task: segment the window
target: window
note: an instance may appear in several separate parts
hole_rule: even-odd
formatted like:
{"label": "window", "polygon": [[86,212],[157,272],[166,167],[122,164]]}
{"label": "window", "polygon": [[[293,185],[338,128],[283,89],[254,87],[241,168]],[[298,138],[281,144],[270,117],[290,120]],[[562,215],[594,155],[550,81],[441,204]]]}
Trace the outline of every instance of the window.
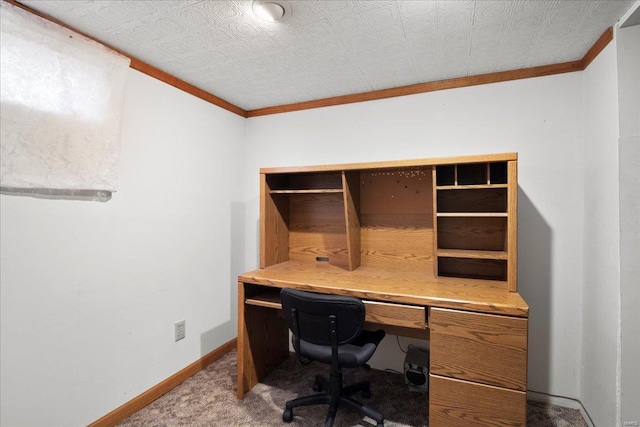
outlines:
{"label": "window", "polygon": [[98,43],[2,1],[0,73],[1,88],[0,133],[0,183],[3,193],[37,195],[44,197],[88,198],[98,200],[108,200],[112,192],[117,190],[117,177],[126,75],[130,60]]}

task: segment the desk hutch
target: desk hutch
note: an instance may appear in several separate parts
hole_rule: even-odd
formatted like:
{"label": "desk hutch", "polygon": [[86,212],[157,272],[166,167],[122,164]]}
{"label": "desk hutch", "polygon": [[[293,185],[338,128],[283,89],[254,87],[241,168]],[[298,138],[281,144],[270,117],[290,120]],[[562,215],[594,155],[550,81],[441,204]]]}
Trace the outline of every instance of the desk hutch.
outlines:
{"label": "desk hutch", "polygon": [[367,327],[384,329],[390,334],[430,339],[430,380],[428,398],[430,426],[526,425],[528,306],[517,292],[517,159],[516,153],[461,157],[302,167],[263,168],[260,172],[260,268],[238,277],[238,396],[240,400],[260,379],[289,356],[289,333],[281,313],[279,290],[286,287],[331,294],[353,295],[362,299],[366,306]]}

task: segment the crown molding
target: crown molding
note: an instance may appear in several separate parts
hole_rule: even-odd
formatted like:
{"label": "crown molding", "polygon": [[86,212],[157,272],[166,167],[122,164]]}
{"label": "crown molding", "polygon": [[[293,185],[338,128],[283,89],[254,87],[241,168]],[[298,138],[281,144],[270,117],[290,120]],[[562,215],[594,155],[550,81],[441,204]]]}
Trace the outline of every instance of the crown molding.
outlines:
{"label": "crown molding", "polygon": [[559,74],[584,70],[613,39],[613,28],[609,27],[580,60],[562,63],[512,70],[464,77],[433,82],[422,83],[406,86],[316,100],[263,108],[248,111],[248,117],[253,117],[297,111],[308,109],[339,105],[429,92],[471,86]]}
{"label": "crown molding", "polygon": [[83,36],[99,43],[131,59],[130,67],[199,98],[245,118],[284,113],[382,99],[464,87],[573,72],[584,70],[613,39],[614,35],[613,28],[609,27],[580,60],[548,65],[491,73],[417,84],[367,92],[268,107],[251,110],[246,110],[161,70],[99,40],[81,32],[74,28],[52,17],[34,10],[14,0],[2,0],[33,14],[62,26]]}
{"label": "crown molding", "polygon": [[613,40],[614,36],[613,27],[608,27],[590,49],[586,53],[581,60],[582,70],[586,69],[590,63],[594,60],[605,47]]}
{"label": "crown molding", "polygon": [[464,87],[536,77],[572,72],[583,70],[582,62],[579,60],[568,62],[514,70],[491,73],[417,84],[387,89],[315,100],[252,110],[248,110],[248,117],[253,117],[331,106],[389,98]]}

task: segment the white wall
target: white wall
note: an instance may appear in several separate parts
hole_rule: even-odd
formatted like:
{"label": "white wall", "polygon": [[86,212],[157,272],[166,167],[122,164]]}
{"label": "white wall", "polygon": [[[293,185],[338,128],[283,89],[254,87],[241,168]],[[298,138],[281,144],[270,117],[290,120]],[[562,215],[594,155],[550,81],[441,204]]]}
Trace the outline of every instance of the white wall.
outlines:
{"label": "white wall", "polygon": [[[619,155],[620,203],[620,254],[621,348],[620,372],[621,416],[622,423],[640,421],[640,347],[640,286],[638,286],[640,274],[640,115],[640,39],[640,25],[617,29],[616,34],[618,61],[618,88],[620,123]],[[640,14],[640,1],[635,3],[635,15]]]}
{"label": "white wall", "polygon": [[617,392],[620,300],[619,239],[618,134],[618,125],[616,49],[614,41],[607,46],[583,73],[584,81],[584,149],[585,153],[584,246],[584,281],[582,297],[582,367],[581,400],[596,426],[616,426]]}
{"label": "white wall", "polygon": [[[236,276],[243,270],[244,213],[241,186],[246,120],[138,72],[131,70],[128,77],[121,158],[119,191],[106,203],[38,199],[1,195],[1,426],[79,426],[93,422],[236,336]],[[174,343],[173,323],[185,318],[187,339]]]}
{"label": "white wall", "polygon": [[[529,389],[579,399],[581,297],[583,277],[582,247],[583,217],[582,76],[580,72],[560,75],[429,93],[376,101],[253,118],[248,120],[246,161],[247,229],[246,257],[248,269],[259,266],[259,196],[258,175],[260,167],[294,165],[339,163],[517,151],[519,156],[519,291],[530,305],[529,358]],[[404,357],[397,349],[395,337],[388,337],[372,362],[373,366],[401,370]],[[405,349],[408,341],[401,337],[402,344]]]}

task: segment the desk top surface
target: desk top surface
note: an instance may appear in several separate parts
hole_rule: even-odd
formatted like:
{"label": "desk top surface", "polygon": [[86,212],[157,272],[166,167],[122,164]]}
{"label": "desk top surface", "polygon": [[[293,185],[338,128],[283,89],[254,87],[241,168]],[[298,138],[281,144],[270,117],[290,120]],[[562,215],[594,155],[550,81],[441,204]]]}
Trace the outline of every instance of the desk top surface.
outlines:
{"label": "desk top surface", "polygon": [[289,261],[265,268],[244,273],[237,278],[241,282],[274,287],[289,287],[305,290],[356,296],[363,299],[396,303],[458,309],[494,314],[500,314],[524,317],[528,317],[528,306],[518,293],[507,291],[504,282],[460,278],[434,277],[432,273],[411,271],[385,270],[363,267],[350,271],[326,263],[304,264]]}

